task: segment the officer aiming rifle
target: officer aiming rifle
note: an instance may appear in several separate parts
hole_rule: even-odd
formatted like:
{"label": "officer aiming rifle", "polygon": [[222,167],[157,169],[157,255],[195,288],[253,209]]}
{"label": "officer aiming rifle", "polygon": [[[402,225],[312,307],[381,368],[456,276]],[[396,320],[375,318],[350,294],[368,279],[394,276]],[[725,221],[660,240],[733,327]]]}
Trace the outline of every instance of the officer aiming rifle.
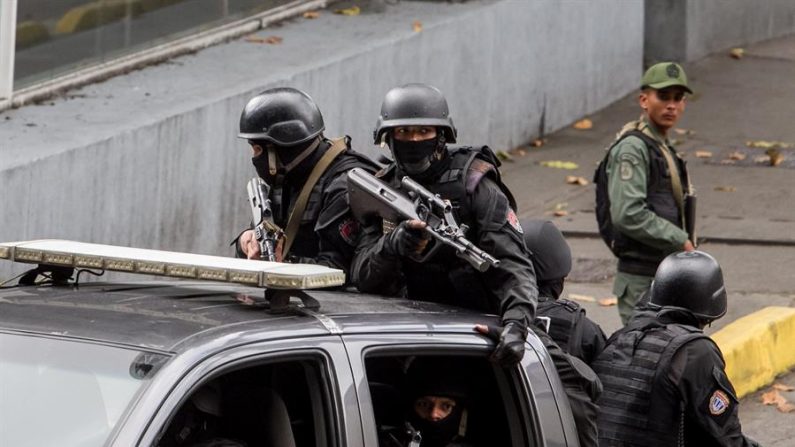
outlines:
{"label": "officer aiming rifle", "polygon": [[452,206],[448,200],[444,200],[437,194],[433,194],[421,185],[407,176],[402,177],[401,187],[408,192],[410,198],[393,189],[372,175],[360,168],[354,168],[348,174],[348,190],[351,207],[355,217],[363,221],[374,215],[394,223],[406,220],[417,220],[425,223],[424,229],[436,242],[425,253],[410,256],[417,262],[423,262],[432,256],[443,244],[452,247],[457,255],[467,261],[480,272],[486,271],[489,267],[498,267],[500,261],[476,246],[464,236],[469,227],[465,225],[458,225],[452,213]]}
{"label": "officer aiming rifle", "polygon": [[279,240],[283,236],[283,231],[279,226],[274,223],[270,199],[269,200],[270,188],[266,182],[258,177],[254,177],[247,183],[247,189],[252,215],[252,221],[254,225],[254,236],[260,248],[260,258],[266,261],[277,262],[276,247]]}

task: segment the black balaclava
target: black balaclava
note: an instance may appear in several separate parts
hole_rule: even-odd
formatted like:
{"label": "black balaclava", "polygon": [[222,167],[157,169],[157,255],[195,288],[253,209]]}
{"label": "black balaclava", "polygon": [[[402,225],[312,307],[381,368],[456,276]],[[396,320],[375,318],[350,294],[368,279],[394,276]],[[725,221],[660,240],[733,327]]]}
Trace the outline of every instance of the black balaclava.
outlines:
{"label": "black balaclava", "polygon": [[322,141],[322,137],[318,137],[308,142],[293,146],[277,146],[272,143],[266,141],[250,140],[250,144],[257,145],[263,149],[262,153],[252,158],[252,162],[259,177],[271,185],[277,185],[281,184],[286,176],[293,172],[302,170],[299,167],[305,164],[304,162],[310,158]]}
{"label": "black balaclava", "polygon": [[442,132],[438,132],[436,137],[428,140],[418,141],[404,141],[396,140],[393,136],[393,132],[389,132],[388,141],[389,146],[396,163],[402,172],[414,179],[421,182],[436,178],[450,166],[450,158],[446,146],[445,138]]}
{"label": "black balaclava", "polygon": [[539,297],[543,297],[552,299],[557,300],[560,296],[563,290],[564,286],[564,281],[563,277],[558,279],[548,280],[542,280],[538,282]]}

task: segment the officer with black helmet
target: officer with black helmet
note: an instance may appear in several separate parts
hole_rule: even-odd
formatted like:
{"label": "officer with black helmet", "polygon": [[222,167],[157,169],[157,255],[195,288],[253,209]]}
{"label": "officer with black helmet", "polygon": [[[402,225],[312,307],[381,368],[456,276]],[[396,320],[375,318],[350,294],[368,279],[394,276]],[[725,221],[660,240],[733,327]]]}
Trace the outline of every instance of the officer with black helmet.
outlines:
{"label": "officer with black helmet", "polygon": [[565,279],[571,271],[572,263],[571,250],[560,230],[551,221],[539,220],[527,220],[522,222],[526,246],[531,251],[536,274],[539,292],[537,316],[549,318],[548,333],[565,352],[579,358],[588,365],[603,351],[606,341],[606,336],[600,327],[586,316],[584,308],[574,301],[559,298],[563,290]]}
{"label": "officer with black helmet", "polygon": [[734,389],[725,372],[725,364],[720,349],[702,330],[705,326],[724,315],[727,309],[727,297],[720,266],[712,256],[699,250],[668,255],[660,264],[651,286],[649,306],[657,311],[656,317],[640,319],[619,330],[609,339],[607,347],[592,365],[602,381],[605,390],[599,400],[600,412],[598,421],[600,446],[639,446],[662,447],[687,445],[756,446],[756,442],[743,435],[738,415],[738,401]]}
{"label": "officer with black helmet", "polygon": [[[266,90],[250,100],[241,113],[239,137],[247,140],[253,151],[252,162],[258,175],[271,186],[270,198],[275,224],[285,230],[285,236],[277,246],[277,260],[290,262],[317,263],[344,270],[347,274],[360,234],[358,222],[351,216],[347,201],[347,171],[358,166],[374,173],[378,165],[351,149],[349,136],[331,141],[323,136],[324,122],[318,107],[306,93],[293,88],[284,87]],[[252,230],[245,230],[235,241],[237,256],[259,260],[260,250]]]}
{"label": "officer with black helmet", "polygon": [[374,133],[374,142],[387,145],[395,161],[377,174],[384,181],[399,190],[402,176],[408,176],[442,198],[450,200],[457,223],[469,226],[467,238],[480,248],[500,260],[500,265],[479,273],[447,247],[441,248],[425,262],[416,262],[410,256],[424,252],[430,237],[424,230],[424,223],[416,220],[393,222],[379,220],[367,223],[352,268],[354,279],[361,291],[388,294],[404,294],[411,299],[426,300],[450,304],[501,315],[502,327],[478,326],[478,331],[495,339],[498,343],[491,358],[502,365],[513,365],[522,358],[528,326],[533,322],[537,296],[533,266],[522,238],[522,230],[515,213],[515,202],[510,192],[500,179],[499,162],[488,147],[465,147],[448,145],[456,142],[457,133],[443,95],[437,88],[424,84],[408,84],[391,90],[386,94]]}

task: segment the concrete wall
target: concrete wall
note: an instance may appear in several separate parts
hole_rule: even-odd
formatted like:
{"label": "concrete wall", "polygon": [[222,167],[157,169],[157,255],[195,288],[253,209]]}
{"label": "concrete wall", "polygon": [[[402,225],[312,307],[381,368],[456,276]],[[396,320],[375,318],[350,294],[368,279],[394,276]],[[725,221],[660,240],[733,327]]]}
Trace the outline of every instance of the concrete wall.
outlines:
{"label": "concrete wall", "polygon": [[694,61],[711,53],[789,34],[795,33],[795,1],[789,0],[645,0],[645,58],[647,62],[667,60]]}
{"label": "concrete wall", "polygon": [[[435,84],[447,94],[461,143],[487,143],[497,148],[509,148],[528,141],[540,133],[553,131],[607,105],[635,89],[642,67],[643,3],[622,0],[580,1],[475,0],[460,4],[403,1],[381,13],[347,17],[323,13],[318,20],[297,19],[278,28],[262,30],[260,36],[278,35],[285,40],[279,45],[235,41],[80,89],[51,102],[0,113],[0,187],[4,206],[0,218],[0,241],[57,238],[212,254],[231,254],[228,243],[247,222],[245,183],[253,174],[247,144],[235,138],[239,113],[248,98],[267,87],[288,84],[307,91],[317,101],[326,119],[327,135],[351,134],[356,148],[372,155],[378,151],[369,141],[384,93],[395,85],[419,81]],[[422,32],[412,31],[414,20],[422,21]]]}

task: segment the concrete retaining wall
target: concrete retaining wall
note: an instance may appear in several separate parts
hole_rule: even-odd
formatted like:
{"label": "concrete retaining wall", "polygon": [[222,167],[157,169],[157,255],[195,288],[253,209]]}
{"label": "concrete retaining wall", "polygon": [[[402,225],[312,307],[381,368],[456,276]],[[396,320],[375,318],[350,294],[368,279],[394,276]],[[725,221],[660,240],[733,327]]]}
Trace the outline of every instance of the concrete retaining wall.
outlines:
{"label": "concrete retaining wall", "polygon": [[[260,36],[277,35],[285,40],[278,46],[238,40],[68,93],[63,99],[0,113],[0,187],[5,211],[0,214],[0,241],[56,238],[211,254],[230,254],[229,241],[247,222],[245,183],[253,174],[247,144],[235,138],[239,113],[248,98],[267,87],[288,84],[307,91],[317,101],[326,119],[328,136],[350,133],[358,150],[375,155],[370,137],[384,93],[395,85],[419,81],[435,84],[447,94],[461,143],[487,143],[497,148],[509,148],[528,141],[541,132],[550,132],[603,107],[635,89],[642,70],[643,3],[622,0],[578,1],[475,0],[461,4],[402,2],[383,13],[346,17],[323,12],[318,20],[297,19],[278,28],[262,30]],[[421,21],[422,32],[413,31],[412,22]],[[0,274],[9,270],[0,264]]]}
{"label": "concrete retaining wall", "polygon": [[795,33],[795,2],[790,0],[645,0],[645,60],[649,63],[665,60],[691,61],[699,59],[711,53],[735,46],[740,46],[789,34]]}

